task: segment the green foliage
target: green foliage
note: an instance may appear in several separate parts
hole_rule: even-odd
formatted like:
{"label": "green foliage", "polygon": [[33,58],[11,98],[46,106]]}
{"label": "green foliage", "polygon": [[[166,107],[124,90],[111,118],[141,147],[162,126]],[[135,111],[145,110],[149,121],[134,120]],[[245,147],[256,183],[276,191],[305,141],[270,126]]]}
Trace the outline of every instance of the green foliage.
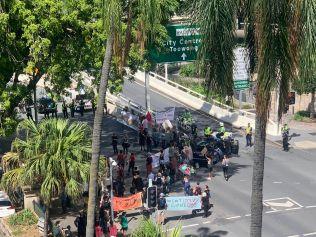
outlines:
{"label": "green foliage", "polygon": [[91,133],[89,127],[84,123],[75,122],[70,124],[68,120],[51,119],[41,121],[37,126],[32,120],[25,120],[20,123],[18,127],[18,133],[23,132],[24,136],[16,138],[13,143],[13,152],[6,154],[3,159],[6,164],[9,171],[5,173],[2,182],[6,190],[9,190],[26,185],[40,185],[40,196],[46,205],[50,204],[52,198],[58,196],[64,192],[71,197],[75,199],[81,195],[84,182],[87,182],[89,173],[89,163],[91,151]]}
{"label": "green foliage", "polygon": [[181,76],[186,77],[198,77],[198,71],[196,65],[194,63],[190,63],[188,64],[182,65],[179,72]]}
{"label": "green foliage", "polygon": [[181,231],[181,226],[177,226],[176,228],[169,232],[163,230],[161,225],[156,225],[152,220],[148,219],[143,219],[136,229],[132,232],[131,237],[140,237],[138,236],[147,237],[180,237]]}
{"label": "green foliage", "polygon": [[233,93],[233,67],[234,55],[233,50],[235,46],[235,20],[237,13],[238,6],[236,0],[225,0],[221,1],[217,0],[212,1],[206,0],[200,0],[196,1],[190,2],[190,10],[193,22],[199,27],[202,38],[202,43],[198,53],[199,63],[201,71],[205,72],[206,80],[206,90],[208,95],[213,91],[219,92],[220,90],[224,97],[225,95],[231,96]]}
{"label": "green foliage", "polygon": [[294,120],[298,121],[302,121],[306,118],[309,118],[310,116],[310,112],[306,111],[299,111],[295,113],[294,116]]}
{"label": "green foliage", "polygon": [[8,220],[8,222],[11,227],[22,226],[29,226],[33,225],[37,223],[38,219],[29,209],[23,209],[23,210],[10,216]]}

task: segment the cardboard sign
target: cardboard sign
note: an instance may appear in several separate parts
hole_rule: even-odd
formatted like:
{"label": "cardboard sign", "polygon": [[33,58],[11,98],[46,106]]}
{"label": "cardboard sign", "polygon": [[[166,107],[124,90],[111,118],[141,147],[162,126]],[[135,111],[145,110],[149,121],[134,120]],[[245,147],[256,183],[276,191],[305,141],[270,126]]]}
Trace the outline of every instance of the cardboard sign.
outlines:
{"label": "cardboard sign", "polygon": [[201,197],[197,196],[183,196],[179,197],[166,197],[167,206],[167,210],[172,211],[191,210],[197,209],[201,209]]}

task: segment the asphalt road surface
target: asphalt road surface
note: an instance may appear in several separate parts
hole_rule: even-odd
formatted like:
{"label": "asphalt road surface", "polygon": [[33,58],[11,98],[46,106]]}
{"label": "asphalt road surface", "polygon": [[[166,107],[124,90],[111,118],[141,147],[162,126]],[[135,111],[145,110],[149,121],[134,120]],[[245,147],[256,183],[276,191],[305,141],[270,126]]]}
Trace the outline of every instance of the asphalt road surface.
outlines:
{"label": "asphalt road surface", "polygon": [[[316,167],[316,149],[308,148],[292,149],[287,153],[282,151],[280,146],[274,143],[267,142],[266,150],[264,192],[263,237],[287,237],[316,236],[316,177],[315,173]],[[198,170],[198,175],[191,180],[191,185],[195,185],[195,181],[200,181],[202,188],[206,184],[210,186],[212,196],[211,201],[214,205],[212,213],[208,218],[204,218],[200,215],[192,217],[190,211],[174,212],[168,212],[166,228],[171,229],[181,220],[182,236],[192,236],[213,237],[217,236],[238,237],[249,236],[251,187],[253,152],[253,148],[245,148],[245,138],[237,131],[234,136],[239,136],[240,146],[240,157],[231,158],[230,177],[228,183],[224,179],[220,167],[215,167],[215,178],[208,182],[206,170],[202,168]],[[154,91],[150,91],[152,110],[163,110],[169,107],[177,106],[177,111],[183,110],[184,105]],[[123,95],[144,106],[145,102],[144,88],[143,84],[126,82],[123,91]],[[217,127],[218,121],[197,112],[193,116],[197,120],[200,130],[207,124]],[[182,189],[170,195],[183,195]]]}

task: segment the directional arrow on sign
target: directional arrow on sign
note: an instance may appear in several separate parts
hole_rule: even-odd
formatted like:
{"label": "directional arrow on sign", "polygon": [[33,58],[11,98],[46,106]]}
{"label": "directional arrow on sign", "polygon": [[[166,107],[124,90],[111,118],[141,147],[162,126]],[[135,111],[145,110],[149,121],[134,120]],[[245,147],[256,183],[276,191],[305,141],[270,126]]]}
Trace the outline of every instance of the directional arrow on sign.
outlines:
{"label": "directional arrow on sign", "polygon": [[284,202],[286,203],[282,202],[283,203],[277,202],[266,202],[268,201],[264,202],[270,206],[275,207],[284,207],[289,208],[293,206],[295,204],[289,201]]}
{"label": "directional arrow on sign", "polygon": [[181,56],[183,60],[184,62],[187,56],[184,52]]}

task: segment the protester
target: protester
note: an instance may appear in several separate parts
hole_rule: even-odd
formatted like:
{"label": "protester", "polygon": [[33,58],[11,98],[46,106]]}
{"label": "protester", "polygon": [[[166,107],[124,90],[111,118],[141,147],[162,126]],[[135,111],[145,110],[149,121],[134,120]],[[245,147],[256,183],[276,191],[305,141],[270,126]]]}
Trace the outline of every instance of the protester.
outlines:
{"label": "protester", "polygon": [[128,229],[128,221],[126,216],[126,212],[123,212],[121,218],[120,222],[121,226],[122,233],[124,237],[125,237]]}
{"label": "protester", "polygon": [[118,231],[117,227],[113,222],[113,220],[110,220],[110,225],[108,229],[109,235],[109,237],[117,237]]}
{"label": "protester", "polygon": [[77,228],[78,237],[84,237],[85,235],[85,221],[83,215],[82,211],[81,213],[80,211],[79,216],[77,216],[74,222],[74,223]]}
{"label": "protester", "polygon": [[126,154],[128,154],[128,149],[130,146],[130,142],[129,144],[127,135],[125,135],[122,142],[123,152]]}
{"label": "protester", "polygon": [[118,149],[117,148],[118,142],[118,138],[116,134],[114,132],[112,135],[112,145],[114,154],[118,154]]}
{"label": "protester", "polygon": [[190,196],[190,187],[191,189],[190,182],[188,176],[184,176],[183,180],[184,194],[186,196]]}
{"label": "protester", "polygon": [[101,226],[100,226],[98,222],[96,222],[95,225],[95,237],[104,237],[103,231]]}
{"label": "protester", "polygon": [[140,149],[141,151],[145,150],[145,141],[146,139],[143,129],[140,129],[139,134],[139,141]]}
{"label": "protester", "polygon": [[202,194],[202,207],[204,212],[204,216],[203,216],[204,218],[208,217],[208,212],[210,208],[209,198],[207,194],[204,191]]}
{"label": "protester", "polygon": [[[63,233],[62,235],[62,231],[59,221],[58,221],[53,225],[52,229],[52,233],[53,237],[62,237]],[[78,233],[78,237],[80,237],[79,235]]]}
{"label": "protester", "polygon": [[211,180],[213,176],[212,171],[213,173],[213,162],[212,157],[208,154],[206,154],[207,162],[208,172],[209,170],[208,180]]}
{"label": "protester", "polygon": [[130,169],[133,173],[135,165],[136,157],[134,153],[131,153],[129,160],[128,175],[130,174]]}
{"label": "protester", "polygon": [[67,228],[63,229],[64,235],[66,237],[73,237],[72,230],[71,232],[71,227],[72,226],[68,225]]}
{"label": "protester", "polygon": [[132,183],[132,187],[136,188],[135,189],[135,191],[140,192],[144,191],[143,190],[144,184],[142,179],[139,175],[135,175],[133,178]]}
{"label": "protester", "polygon": [[152,162],[153,162],[152,158],[151,153],[148,153],[147,155],[146,162],[147,176],[152,172]]}
{"label": "protester", "polygon": [[227,156],[228,155],[224,155],[224,157],[222,161],[222,165],[224,177],[227,182],[228,180],[228,172],[229,160]]}
{"label": "protester", "polygon": [[122,166],[124,170],[125,163],[125,159],[126,157],[122,150],[120,150],[119,155],[118,153],[117,160],[118,166]]}
{"label": "protester", "polygon": [[248,125],[245,130],[246,136],[246,147],[250,146],[251,148],[252,144],[252,128],[249,122]]}
{"label": "protester", "polygon": [[168,174],[164,174],[163,177],[163,185],[162,183],[163,187],[163,193],[165,194],[169,194],[170,190],[169,189],[170,182],[170,178]]}
{"label": "protester", "polygon": [[210,190],[208,185],[205,185],[205,190],[204,191],[210,199],[211,196],[210,191]]}
{"label": "protester", "polygon": [[146,137],[146,151],[148,152],[152,152],[152,139],[150,135],[148,134]]}
{"label": "protester", "polygon": [[165,210],[167,209],[167,205],[166,200],[163,193],[160,193],[160,195],[158,201],[158,224],[163,225],[165,222]]}

